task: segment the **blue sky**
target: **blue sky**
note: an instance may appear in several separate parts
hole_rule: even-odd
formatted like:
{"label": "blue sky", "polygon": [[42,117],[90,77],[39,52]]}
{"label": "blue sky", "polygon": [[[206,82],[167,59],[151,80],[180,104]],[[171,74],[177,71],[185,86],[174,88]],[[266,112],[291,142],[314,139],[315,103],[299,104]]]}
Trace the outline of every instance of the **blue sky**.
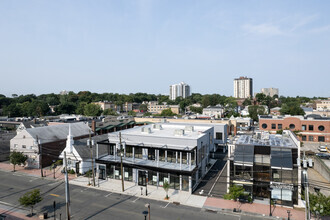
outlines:
{"label": "blue sky", "polygon": [[82,1],[28,1],[2,0],[0,4],[0,94],[28,94],[59,93],[61,90],[124,93],[144,92],[158,94],[169,94],[169,85],[184,81],[191,86],[192,91],[204,94],[215,93],[226,95],[233,95],[233,79],[242,76],[252,77],[254,81],[254,92],[259,92],[262,87],[279,87],[280,95],[291,96],[330,96],[330,1],[293,1],[263,1],[227,1],[160,0],[130,1]]}

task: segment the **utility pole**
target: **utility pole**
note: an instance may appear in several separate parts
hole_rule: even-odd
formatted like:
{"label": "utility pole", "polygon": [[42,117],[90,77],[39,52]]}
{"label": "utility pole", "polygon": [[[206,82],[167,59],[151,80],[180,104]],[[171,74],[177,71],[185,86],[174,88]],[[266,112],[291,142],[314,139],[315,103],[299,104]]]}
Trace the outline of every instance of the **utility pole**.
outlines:
{"label": "utility pole", "polygon": [[65,184],[66,200],[66,208],[67,216],[67,220],[70,220],[70,205],[69,188],[69,184],[68,175],[67,166],[66,151],[64,151],[64,158],[65,174]]}
{"label": "utility pole", "polygon": [[95,186],[95,177],[94,170],[95,172],[94,168],[94,164],[93,151],[93,146],[94,144],[91,138],[91,131],[89,131],[89,142],[91,150],[91,154],[92,166],[92,178],[93,182],[92,182],[93,184],[91,185]]}
{"label": "utility pole", "polygon": [[122,187],[122,192],[124,192],[124,180],[123,165],[123,159],[122,161],[123,153],[122,145],[121,136],[121,132],[119,132],[120,149],[121,167],[121,171]]}
{"label": "utility pole", "polygon": [[40,143],[40,140],[38,138],[38,134],[36,137],[38,146],[39,156],[39,164],[41,172],[41,177],[43,177],[43,173],[42,162],[42,147]]}

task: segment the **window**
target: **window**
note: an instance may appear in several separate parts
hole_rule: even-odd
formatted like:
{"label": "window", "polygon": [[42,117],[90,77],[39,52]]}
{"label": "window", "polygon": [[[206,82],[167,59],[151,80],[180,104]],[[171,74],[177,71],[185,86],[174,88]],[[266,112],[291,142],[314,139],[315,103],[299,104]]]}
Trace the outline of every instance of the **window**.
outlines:
{"label": "window", "polygon": [[302,137],[302,141],[306,141],[307,140],[306,135],[303,135]]}
{"label": "window", "polygon": [[182,152],[182,164],[187,164],[187,152]]}
{"label": "window", "polygon": [[167,150],[167,162],[174,163],[176,163],[176,152],[174,151]]}
{"label": "window", "polygon": [[314,126],[313,125],[309,125],[309,130],[312,131],[314,130]]}
{"label": "window", "polygon": [[133,147],[128,145],[126,145],[126,157],[128,157],[132,158],[133,156]]}
{"label": "window", "polygon": [[222,132],[216,132],[216,139],[219,140],[223,140],[222,136],[223,138],[222,133]]}
{"label": "window", "polygon": [[325,141],[325,137],[323,136],[318,136],[318,142],[324,142]]}
{"label": "window", "polygon": [[159,151],[159,161],[165,161],[165,150],[161,149]]}
{"label": "window", "polygon": [[314,140],[313,136],[308,136],[308,141],[313,141]]}
{"label": "window", "polygon": [[139,158],[142,159],[142,148],[140,147],[135,147],[135,158]]}
{"label": "window", "polygon": [[266,129],[267,128],[267,124],[265,123],[263,123],[262,126],[263,129]]}
{"label": "window", "polygon": [[272,124],[271,127],[272,129],[276,129],[276,124]]}
{"label": "window", "polygon": [[14,148],[17,148],[19,146],[16,144],[14,144]]}
{"label": "window", "polygon": [[22,148],[26,148],[26,145],[22,145]]}
{"label": "window", "polygon": [[306,129],[306,125],[302,125],[302,130],[305,131]]}
{"label": "window", "polygon": [[193,152],[195,151],[191,152],[191,164],[194,165],[195,165],[195,152]]}
{"label": "window", "polygon": [[290,124],[289,127],[291,129],[295,129],[295,125],[294,124]]}
{"label": "window", "polygon": [[278,129],[282,129],[282,124],[278,124]]}
{"label": "window", "polygon": [[318,126],[318,128],[319,131],[324,131],[325,129],[326,128],[322,125]]}
{"label": "window", "polygon": [[148,160],[155,160],[155,149],[149,148],[148,151]]}

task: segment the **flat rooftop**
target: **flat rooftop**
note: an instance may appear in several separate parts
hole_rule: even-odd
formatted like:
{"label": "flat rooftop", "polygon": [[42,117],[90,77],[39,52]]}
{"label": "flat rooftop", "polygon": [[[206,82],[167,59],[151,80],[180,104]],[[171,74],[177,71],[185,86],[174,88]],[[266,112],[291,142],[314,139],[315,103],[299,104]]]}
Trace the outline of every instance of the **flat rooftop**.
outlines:
{"label": "flat rooftop", "polygon": [[267,135],[252,135],[254,136],[248,135],[240,135],[238,139],[236,140],[236,144],[243,145],[254,145],[263,146],[280,147],[297,148],[296,144],[293,141],[288,135],[279,135],[269,134]]}
{"label": "flat rooftop", "polygon": [[[162,138],[168,138],[189,139],[195,140],[205,135],[205,133],[203,133],[214,126],[200,125],[193,124],[195,125],[183,124],[177,124],[161,123],[159,124],[151,125],[147,125],[139,127],[135,127],[130,129],[122,130],[121,132],[122,136],[128,135],[133,136],[157,137]],[[116,133],[111,133],[110,132],[109,137],[110,141],[113,138],[118,139],[118,132],[114,132]],[[177,133],[178,131],[179,130],[184,130],[184,133],[182,134]],[[194,129],[192,130],[187,130],[186,127],[190,126]],[[160,127],[162,128],[153,127],[158,125],[162,126]],[[142,128],[146,129],[143,133]],[[147,130],[150,129],[149,131]]]}

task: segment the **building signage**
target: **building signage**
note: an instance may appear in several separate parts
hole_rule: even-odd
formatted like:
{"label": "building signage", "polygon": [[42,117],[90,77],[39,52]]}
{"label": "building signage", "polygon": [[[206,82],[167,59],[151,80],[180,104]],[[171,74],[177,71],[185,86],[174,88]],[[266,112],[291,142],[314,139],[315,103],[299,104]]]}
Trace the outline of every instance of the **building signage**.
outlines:
{"label": "building signage", "polygon": [[293,189],[293,185],[290,185],[281,183],[271,182],[270,188],[271,187],[273,189],[284,189],[293,191],[294,187]]}

